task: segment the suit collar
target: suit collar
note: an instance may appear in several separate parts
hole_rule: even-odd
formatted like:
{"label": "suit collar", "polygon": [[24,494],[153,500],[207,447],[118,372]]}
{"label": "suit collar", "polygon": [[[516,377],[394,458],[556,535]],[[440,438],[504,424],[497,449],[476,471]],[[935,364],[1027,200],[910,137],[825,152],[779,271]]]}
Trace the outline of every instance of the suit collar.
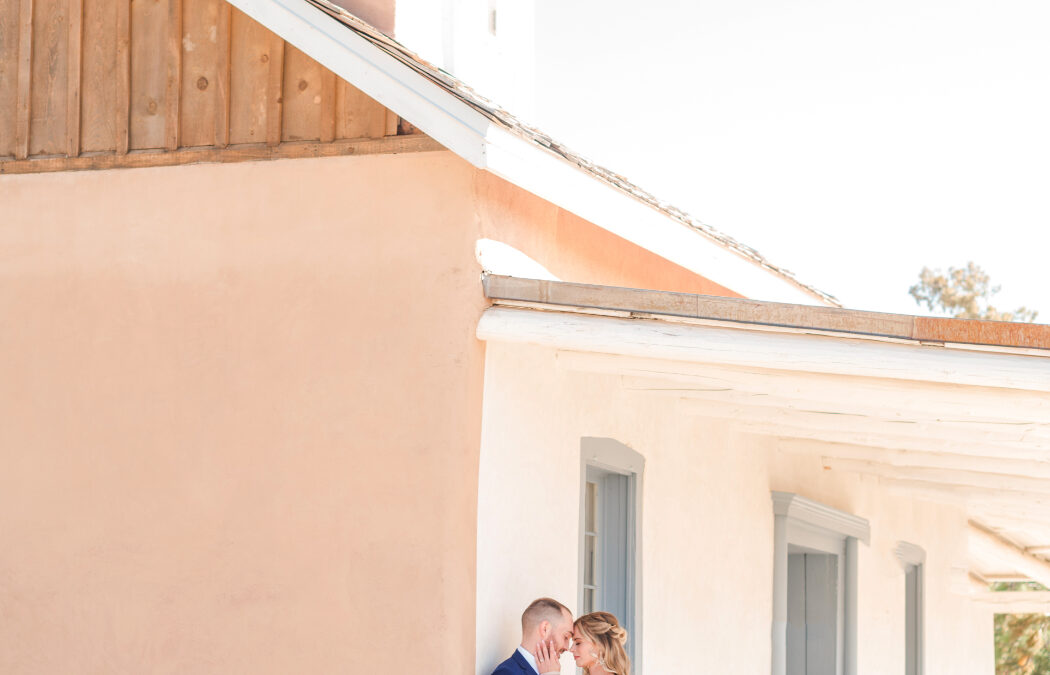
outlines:
{"label": "suit collar", "polygon": [[524,675],[537,675],[538,672],[521,653],[520,648],[516,648],[512,656],[512,658],[516,664],[520,667]]}

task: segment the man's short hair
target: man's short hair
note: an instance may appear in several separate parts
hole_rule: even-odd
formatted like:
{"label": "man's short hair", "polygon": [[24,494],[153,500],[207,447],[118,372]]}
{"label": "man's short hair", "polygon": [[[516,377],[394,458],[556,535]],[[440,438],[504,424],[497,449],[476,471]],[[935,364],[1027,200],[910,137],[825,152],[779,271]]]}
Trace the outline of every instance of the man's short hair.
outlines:
{"label": "man's short hair", "polygon": [[549,597],[544,597],[534,600],[524,611],[521,618],[523,633],[527,633],[540,623],[545,620],[555,624],[567,614],[571,617],[571,611],[563,604]]}

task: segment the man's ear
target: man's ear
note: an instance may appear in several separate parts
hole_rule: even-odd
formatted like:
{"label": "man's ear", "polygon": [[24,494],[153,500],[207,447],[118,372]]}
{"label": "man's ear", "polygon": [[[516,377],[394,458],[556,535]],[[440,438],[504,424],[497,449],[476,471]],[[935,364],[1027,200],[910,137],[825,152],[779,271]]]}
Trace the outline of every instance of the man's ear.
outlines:
{"label": "man's ear", "polygon": [[540,623],[538,627],[539,633],[541,640],[545,640],[549,638],[551,633],[551,624],[549,620],[545,620]]}

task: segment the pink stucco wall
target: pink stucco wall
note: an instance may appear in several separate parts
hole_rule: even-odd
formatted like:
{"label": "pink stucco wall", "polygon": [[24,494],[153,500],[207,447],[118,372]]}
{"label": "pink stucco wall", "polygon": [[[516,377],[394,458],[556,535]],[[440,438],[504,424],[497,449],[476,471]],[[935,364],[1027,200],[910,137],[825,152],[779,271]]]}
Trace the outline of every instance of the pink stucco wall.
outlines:
{"label": "pink stucco wall", "polygon": [[470,206],[472,171],[448,153],[424,154],[0,177],[0,373],[0,542],[0,672],[231,672],[260,673],[389,671],[392,649],[405,672],[441,660],[449,672],[466,672],[472,664],[476,454],[482,350],[472,334],[483,301],[474,262]]}
{"label": "pink stucco wall", "polygon": [[[0,660],[2,673],[111,673],[472,672],[474,657],[476,511],[483,347],[473,336],[483,297],[473,245],[481,234],[515,240],[566,278],[631,286],[659,282],[659,265],[647,271],[614,261],[639,251],[515,192],[445,151],[414,155],[357,157],[0,177]],[[603,246],[565,253],[581,232]]]}
{"label": "pink stucco wall", "polygon": [[734,291],[672,263],[605,230],[527,192],[489,173],[478,172],[476,182],[477,202],[484,235],[508,244],[539,261],[558,278],[569,281],[734,297],[740,297]]}

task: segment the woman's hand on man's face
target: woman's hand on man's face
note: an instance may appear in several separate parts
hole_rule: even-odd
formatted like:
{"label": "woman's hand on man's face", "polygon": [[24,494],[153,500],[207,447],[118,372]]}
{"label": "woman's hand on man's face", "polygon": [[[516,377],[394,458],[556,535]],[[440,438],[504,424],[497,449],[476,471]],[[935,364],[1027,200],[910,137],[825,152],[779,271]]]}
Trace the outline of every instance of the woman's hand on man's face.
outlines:
{"label": "woman's hand on man's face", "polygon": [[561,673],[560,660],[558,650],[553,640],[542,640],[533,648],[533,654],[536,660],[537,665],[537,669],[540,675],[549,675],[553,673]]}

